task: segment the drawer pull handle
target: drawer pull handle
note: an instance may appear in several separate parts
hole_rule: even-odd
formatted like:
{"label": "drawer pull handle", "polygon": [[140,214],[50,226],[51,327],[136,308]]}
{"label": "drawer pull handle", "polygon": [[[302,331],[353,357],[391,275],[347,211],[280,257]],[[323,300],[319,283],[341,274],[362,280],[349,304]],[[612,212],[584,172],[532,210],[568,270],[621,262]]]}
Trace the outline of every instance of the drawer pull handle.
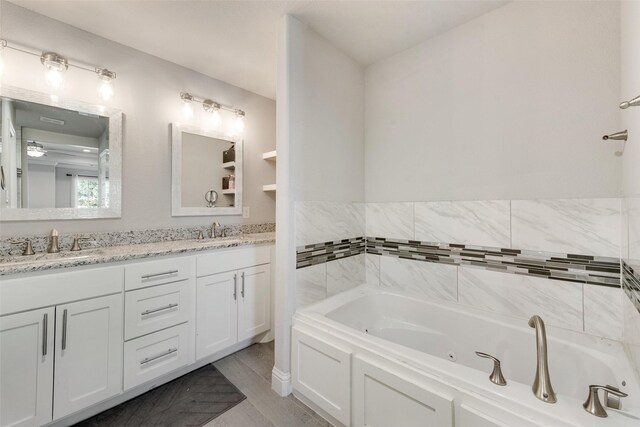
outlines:
{"label": "drawer pull handle", "polygon": [[42,344],[43,346],[42,355],[45,356],[47,355],[48,339],[47,334],[48,336],[48,315],[46,312],[43,317],[43,339]]}
{"label": "drawer pull handle", "polygon": [[166,352],[156,356],[150,357],[144,359],[140,362],[140,366],[145,364],[161,358],[177,352],[178,350],[177,348],[173,348],[166,351]]}
{"label": "drawer pull handle", "polygon": [[142,280],[147,280],[152,279],[159,278],[163,276],[171,275],[176,274],[180,271],[177,270],[171,270],[173,271],[169,271],[161,273],[151,274],[141,276]]}
{"label": "drawer pull handle", "polygon": [[142,316],[147,315],[155,313],[162,311],[171,309],[177,307],[178,307],[179,304],[175,303],[176,304],[170,304],[166,306],[154,309],[149,309],[141,313]]}
{"label": "drawer pull handle", "polygon": [[64,308],[63,315],[62,336],[62,350],[66,350],[67,342],[67,316],[68,310]]}
{"label": "drawer pull handle", "polygon": [[233,296],[234,300],[237,300],[237,273],[235,273],[234,276],[234,287]]}
{"label": "drawer pull handle", "polygon": [[241,293],[242,298],[244,299],[245,295],[245,273],[243,272],[242,271],[241,276],[242,280]]}

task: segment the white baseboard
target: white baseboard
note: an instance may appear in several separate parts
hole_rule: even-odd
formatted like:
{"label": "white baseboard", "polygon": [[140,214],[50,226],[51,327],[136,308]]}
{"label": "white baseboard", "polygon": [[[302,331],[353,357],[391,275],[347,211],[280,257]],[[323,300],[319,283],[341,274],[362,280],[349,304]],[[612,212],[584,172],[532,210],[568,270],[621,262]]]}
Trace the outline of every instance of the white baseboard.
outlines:
{"label": "white baseboard", "polygon": [[291,380],[291,374],[283,372],[278,369],[275,366],[272,371],[272,389],[279,395],[283,397],[287,396],[292,393]]}

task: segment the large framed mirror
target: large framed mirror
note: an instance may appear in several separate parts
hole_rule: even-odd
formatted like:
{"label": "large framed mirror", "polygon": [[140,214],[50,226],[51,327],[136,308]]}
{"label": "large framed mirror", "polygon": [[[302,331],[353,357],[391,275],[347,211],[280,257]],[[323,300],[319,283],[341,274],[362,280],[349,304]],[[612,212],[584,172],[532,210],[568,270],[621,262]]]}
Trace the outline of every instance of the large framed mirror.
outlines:
{"label": "large framed mirror", "polygon": [[0,87],[0,179],[0,221],[9,221],[76,219],[119,218],[121,214],[122,115],[119,110],[58,98],[54,96],[12,87]]}
{"label": "large framed mirror", "polygon": [[242,215],[243,146],[242,139],[227,136],[222,133],[173,122],[172,126],[172,216]]}

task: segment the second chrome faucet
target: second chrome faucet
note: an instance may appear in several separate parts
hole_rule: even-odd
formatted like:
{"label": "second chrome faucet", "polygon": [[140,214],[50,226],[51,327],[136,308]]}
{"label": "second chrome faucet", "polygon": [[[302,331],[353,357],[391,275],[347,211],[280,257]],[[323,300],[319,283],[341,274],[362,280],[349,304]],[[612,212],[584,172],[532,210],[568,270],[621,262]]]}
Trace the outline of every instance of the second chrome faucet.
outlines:
{"label": "second chrome faucet", "polygon": [[537,364],[535,377],[532,389],[535,396],[542,401],[549,403],[557,403],[557,398],[551,383],[548,364],[547,343],[545,325],[542,319],[538,315],[534,315],[529,319],[528,324],[531,328],[535,328],[536,332]]}

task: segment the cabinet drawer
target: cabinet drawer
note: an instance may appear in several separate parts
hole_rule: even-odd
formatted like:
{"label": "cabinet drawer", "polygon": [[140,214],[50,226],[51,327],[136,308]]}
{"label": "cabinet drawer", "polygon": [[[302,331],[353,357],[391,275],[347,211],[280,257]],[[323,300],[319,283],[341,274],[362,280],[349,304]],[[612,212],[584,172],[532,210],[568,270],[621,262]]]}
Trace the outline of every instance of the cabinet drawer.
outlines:
{"label": "cabinet drawer", "polygon": [[188,321],[193,321],[194,307],[194,294],[195,282],[193,278],[177,282],[131,291],[125,293],[125,341]]}
{"label": "cabinet drawer", "polygon": [[189,322],[126,342],[124,354],[124,389],[126,390],[151,380],[194,362],[193,323]]}
{"label": "cabinet drawer", "polygon": [[55,271],[51,272],[45,272],[33,276],[8,279],[2,278],[0,289],[0,316],[12,313],[50,306],[122,292],[124,275],[122,266],[115,267],[93,268],[78,271],[64,272]]}
{"label": "cabinet drawer", "polygon": [[195,262],[194,257],[184,257],[180,258],[167,259],[133,264],[125,267],[125,290],[131,290],[184,280],[192,276],[195,269]]}
{"label": "cabinet drawer", "polygon": [[253,246],[248,248],[234,249],[199,255],[197,257],[197,276],[199,277],[229,271],[237,270],[258,265],[265,264],[270,262],[270,246]]}

